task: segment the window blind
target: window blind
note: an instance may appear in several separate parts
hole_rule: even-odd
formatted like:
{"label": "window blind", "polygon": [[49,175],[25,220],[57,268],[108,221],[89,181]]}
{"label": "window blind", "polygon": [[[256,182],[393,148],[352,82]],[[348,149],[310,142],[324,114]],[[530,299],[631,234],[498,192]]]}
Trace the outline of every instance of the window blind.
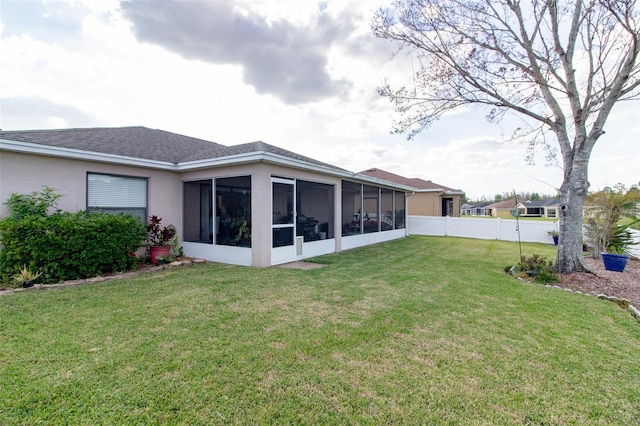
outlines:
{"label": "window blind", "polygon": [[146,208],[147,206],[147,179],[98,174],[91,174],[88,174],[87,204],[89,208]]}

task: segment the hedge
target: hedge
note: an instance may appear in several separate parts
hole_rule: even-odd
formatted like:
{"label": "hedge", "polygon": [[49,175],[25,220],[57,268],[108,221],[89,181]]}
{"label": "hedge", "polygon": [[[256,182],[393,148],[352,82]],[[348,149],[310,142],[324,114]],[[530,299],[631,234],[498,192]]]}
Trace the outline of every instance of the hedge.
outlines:
{"label": "hedge", "polygon": [[140,247],[146,236],[146,225],[133,215],[79,212],[73,213],[58,211],[50,215],[29,215],[22,217],[10,216],[0,221],[0,279],[5,282],[26,264],[32,271],[43,271],[40,282],[51,283],[67,280],[87,278],[113,272],[132,269],[136,264],[135,252]]}

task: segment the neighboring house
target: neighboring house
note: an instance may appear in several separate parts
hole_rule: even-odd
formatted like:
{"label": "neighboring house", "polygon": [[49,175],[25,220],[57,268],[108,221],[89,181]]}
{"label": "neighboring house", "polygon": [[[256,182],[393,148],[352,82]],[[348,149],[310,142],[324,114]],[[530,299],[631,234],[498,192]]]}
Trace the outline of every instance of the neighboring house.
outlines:
{"label": "neighboring house", "polygon": [[485,207],[490,213],[491,216],[503,218],[510,218],[514,217],[511,212],[516,209],[517,205],[515,199],[508,199],[504,200],[490,204]]}
{"label": "neighboring house", "polygon": [[413,192],[407,201],[408,207],[408,214],[418,216],[452,216],[459,217],[460,213],[460,200],[464,192],[460,190],[453,189],[430,181],[417,178],[408,178],[375,168],[359,172],[359,175],[367,176],[388,182],[392,182],[403,186],[412,188]]}
{"label": "neighboring house", "polygon": [[[200,139],[141,127],[19,131],[0,131],[0,203],[4,203],[11,193],[30,193],[48,185],[64,196],[59,201],[59,209],[71,211],[84,210],[127,211],[145,220],[150,214],[163,217],[162,225],[173,224],[177,229],[185,255],[226,263],[264,267],[404,237],[406,218],[406,195],[413,191],[412,187],[355,173],[261,142],[227,146]],[[6,206],[0,205],[0,217],[7,213]]]}
{"label": "neighboring house", "polygon": [[469,216],[491,216],[491,209],[487,207],[491,204],[488,201],[483,203],[475,204],[464,204],[461,208],[461,214]]}
{"label": "neighboring house", "polygon": [[517,207],[520,213],[520,216],[529,217],[541,217],[554,219],[557,218],[561,203],[561,198],[553,198],[553,199],[520,202]]}

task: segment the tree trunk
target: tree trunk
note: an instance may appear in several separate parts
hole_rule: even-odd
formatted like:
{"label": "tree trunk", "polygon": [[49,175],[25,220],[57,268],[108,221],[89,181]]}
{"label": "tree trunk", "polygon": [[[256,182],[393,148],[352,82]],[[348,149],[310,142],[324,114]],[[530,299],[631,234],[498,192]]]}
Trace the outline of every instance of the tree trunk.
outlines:
{"label": "tree trunk", "polygon": [[555,267],[558,272],[564,274],[575,272],[589,272],[585,265],[583,253],[583,210],[589,185],[587,177],[587,170],[588,158],[580,158],[579,154],[575,155],[569,173],[565,172],[565,178],[560,190],[562,205],[559,214],[559,240],[557,257]]}

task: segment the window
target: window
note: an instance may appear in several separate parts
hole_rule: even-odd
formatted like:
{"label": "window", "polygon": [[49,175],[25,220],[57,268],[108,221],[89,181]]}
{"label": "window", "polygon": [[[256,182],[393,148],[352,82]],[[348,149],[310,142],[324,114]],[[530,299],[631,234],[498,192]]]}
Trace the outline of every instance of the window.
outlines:
{"label": "window", "polygon": [[405,228],[405,193],[375,186],[365,185],[347,181],[342,181],[342,235],[346,236]]}
{"label": "window", "polygon": [[103,211],[109,213],[129,213],[140,218],[143,222],[147,222],[147,187],[148,183],[147,178],[131,177],[92,173],[87,173],[87,211]]}
{"label": "window", "polygon": [[184,241],[213,244],[213,211],[212,188],[212,183],[211,179],[192,182],[185,182],[183,186],[183,212],[184,222],[183,227],[184,237]]}
{"label": "window", "polygon": [[279,182],[274,180],[272,183],[272,205],[273,209],[272,222],[272,245],[275,249],[277,247],[292,246],[294,243],[294,218],[296,214],[294,210],[294,181],[287,181]]}
{"label": "window", "polygon": [[374,186],[365,185],[363,186],[364,216],[363,218],[364,222],[364,233],[369,233],[378,232],[380,224],[379,215],[379,188]]}
{"label": "window", "polygon": [[296,236],[303,236],[305,242],[334,238],[334,186],[320,183],[297,180],[296,185],[297,197],[296,195],[297,210]]}
{"label": "window", "polygon": [[362,219],[361,214],[362,192],[362,185],[353,182],[343,181],[342,186],[342,236],[361,234]]}
{"label": "window", "polygon": [[405,203],[405,194],[402,192],[394,191],[395,227],[395,229],[405,229],[405,210],[406,212]]}
{"label": "window", "polygon": [[215,180],[216,200],[216,244],[221,245],[247,247],[251,247],[251,176],[240,176],[242,177],[220,178]]}
{"label": "window", "polygon": [[394,224],[393,220],[394,214],[393,204],[394,200],[393,195],[393,191],[388,189],[381,189],[381,231],[393,230]]}

